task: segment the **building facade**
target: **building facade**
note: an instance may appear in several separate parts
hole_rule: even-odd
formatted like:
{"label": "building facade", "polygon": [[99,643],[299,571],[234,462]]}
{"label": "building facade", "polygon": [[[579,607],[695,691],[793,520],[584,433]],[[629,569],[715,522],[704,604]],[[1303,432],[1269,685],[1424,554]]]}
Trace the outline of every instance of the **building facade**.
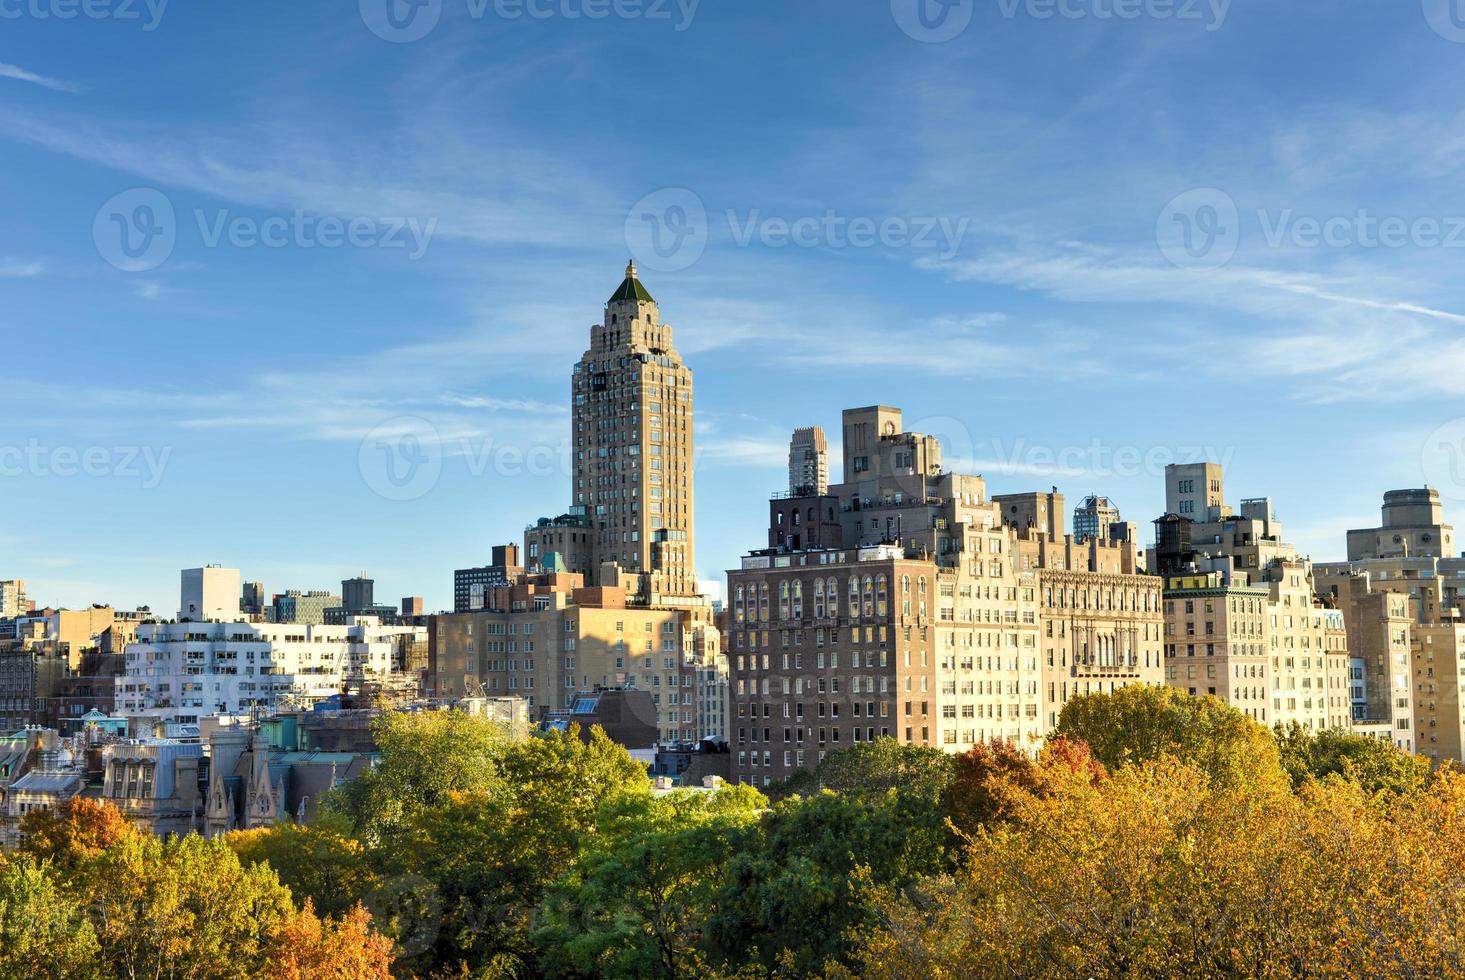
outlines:
{"label": "building facade", "polygon": [[815,766],[830,751],[882,737],[958,752],[988,740],[1005,740],[1035,750],[1068,697],[1130,683],[1163,683],[1159,583],[1139,574],[1135,543],[1092,542],[1082,548],[1063,532],[1063,502],[1056,492],[988,498],[983,478],[946,472],[936,438],[904,430],[899,408],[873,406],[845,411],[843,419],[844,480],[821,495],[778,496],[771,500],[767,548],[751,551],[729,575],[728,653],[733,681],[732,778],[761,787]]}
{"label": "building facade", "polygon": [[116,692],[116,711],[129,717],[178,724],[193,724],[210,715],[268,715],[284,708],[308,706],[341,693],[360,693],[398,684],[415,688],[418,680],[406,671],[411,648],[426,634],[422,627],[386,626],[367,616],[352,624],[328,626],[239,622],[195,622],[148,624],[139,627],[137,642],[126,647],[125,673]]}

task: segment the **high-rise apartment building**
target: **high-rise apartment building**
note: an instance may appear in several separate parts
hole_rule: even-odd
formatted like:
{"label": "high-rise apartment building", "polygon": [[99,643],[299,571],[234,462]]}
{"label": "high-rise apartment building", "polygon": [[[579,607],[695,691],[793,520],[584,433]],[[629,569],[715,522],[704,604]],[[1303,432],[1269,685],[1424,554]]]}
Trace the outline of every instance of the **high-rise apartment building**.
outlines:
{"label": "high-rise apartment building", "polygon": [[1089,495],[1075,508],[1073,520],[1073,536],[1078,542],[1092,538],[1105,538],[1109,536],[1109,527],[1122,521],[1119,509],[1105,496]]}
{"label": "high-rise apartment building", "polygon": [[[1295,723],[1315,731],[1350,724],[1352,714],[1350,640],[1344,612],[1319,581],[1312,564],[1284,540],[1282,527],[1269,498],[1244,499],[1238,512],[1224,503],[1221,466],[1202,463],[1166,467],[1167,514],[1157,520],[1152,566],[1167,578],[1167,678],[1171,684],[1194,693],[1213,694],[1267,725]],[[1260,625],[1254,616],[1255,594],[1263,595]]]}
{"label": "high-rise apartment building", "polygon": [[[572,380],[573,470],[573,505],[567,517],[582,525],[573,530],[584,537],[570,567],[582,567],[595,584],[610,584],[603,567],[613,563],[629,578],[633,592],[654,605],[664,596],[697,596],[694,543],[693,404],[692,374],[673,346],[671,327],[661,322],[658,306],[630,263],[622,283],[607,302],[601,323],[592,326],[590,346],[574,369]],[[540,534],[542,525],[526,532],[526,553],[542,564],[549,557]]]}
{"label": "high-rise apartment building", "polygon": [[1318,565],[1319,582],[1344,612],[1355,662],[1355,725],[1440,763],[1465,759],[1459,731],[1465,723],[1460,704],[1462,675],[1451,669],[1460,628],[1465,625],[1465,558],[1455,553],[1454,527],[1446,522],[1439,493],[1431,488],[1413,488],[1385,492],[1380,526],[1347,531],[1348,561]]}
{"label": "high-rise apartment building", "polygon": [[1233,576],[1223,570],[1168,577],[1165,584],[1166,678],[1169,684],[1196,696],[1214,696],[1230,704],[1252,719],[1269,726],[1273,723],[1268,650],[1268,588],[1246,584],[1244,575]]}
{"label": "high-rise apartment building", "polygon": [[825,433],[820,426],[796,428],[791,437],[788,462],[789,474],[789,495],[798,497],[819,496],[827,493],[829,481],[828,448]]}
{"label": "high-rise apartment building", "polygon": [[734,775],[740,781],[765,786],[818,763],[827,752],[882,737],[959,753],[982,741],[1003,739],[1032,750],[1050,729],[1063,701],[1077,693],[1107,691],[1127,683],[1163,683],[1159,582],[1137,574],[1138,555],[1132,538],[1124,548],[1107,541],[1081,547],[1063,533],[1062,499],[1055,493],[988,498],[983,478],[944,471],[938,439],[905,430],[899,408],[873,406],[843,412],[843,481],[822,493],[771,499],[767,548],[750,552],[728,576]]}

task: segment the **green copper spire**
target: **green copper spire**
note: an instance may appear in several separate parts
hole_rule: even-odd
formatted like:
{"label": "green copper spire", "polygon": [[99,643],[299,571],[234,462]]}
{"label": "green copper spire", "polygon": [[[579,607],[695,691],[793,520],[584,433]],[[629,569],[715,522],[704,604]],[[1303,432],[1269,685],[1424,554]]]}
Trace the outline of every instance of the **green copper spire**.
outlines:
{"label": "green copper spire", "polygon": [[630,261],[626,269],[625,277],[620,286],[610,298],[608,303],[635,301],[656,302],[638,279],[634,261]]}

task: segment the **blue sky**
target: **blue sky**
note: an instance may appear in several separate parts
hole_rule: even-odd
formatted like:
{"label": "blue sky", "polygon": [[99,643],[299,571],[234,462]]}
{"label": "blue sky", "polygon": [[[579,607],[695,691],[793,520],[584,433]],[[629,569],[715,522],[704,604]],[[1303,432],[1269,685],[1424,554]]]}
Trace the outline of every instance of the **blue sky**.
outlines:
{"label": "blue sky", "polygon": [[[699,572],[712,579],[763,538],[766,494],[781,487],[788,430],[816,422],[836,436],[842,407],[896,404],[999,492],[1048,487],[1111,495],[1127,519],[1147,523],[1162,511],[1161,465],[1203,454],[1228,463],[1228,497],[1271,496],[1295,543],[1318,559],[1341,557],[1345,528],[1371,524],[1384,489],[1435,482],[1465,515],[1465,339],[1465,195],[1465,12],[1442,0],[1331,4],[1235,0],[973,0],[917,11],[914,1],[427,0],[386,20],[384,0],[230,4],[0,0],[0,334],[7,342],[0,396],[0,577],[25,577],[41,603],[175,606],[178,568],[210,562],[236,566],[271,590],[330,587],[362,568],[376,576],[380,598],[422,593],[432,608],[451,604],[451,573],[567,502],[568,374],[632,252],[697,377]],[[383,452],[407,456],[427,461],[403,487],[386,478]]]}

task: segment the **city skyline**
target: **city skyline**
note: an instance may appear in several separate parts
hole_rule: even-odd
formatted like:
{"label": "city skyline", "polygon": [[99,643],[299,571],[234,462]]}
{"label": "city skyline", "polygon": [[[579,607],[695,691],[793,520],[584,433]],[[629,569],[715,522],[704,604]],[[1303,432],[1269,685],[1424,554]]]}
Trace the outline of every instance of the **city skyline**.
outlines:
{"label": "city skyline", "polygon": [[[766,495],[785,484],[787,437],[799,425],[835,430],[841,409],[874,402],[903,405],[910,427],[944,436],[952,468],[985,474],[993,494],[1060,487],[1072,502],[1097,492],[1143,527],[1163,510],[1161,466],[1110,474],[1117,451],[1223,462],[1239,496],[1270,494],[1298,549],[1318,560],[1343,558],[1345,530],[1372,525],[1384,490],[1435,484],[1452,514],[1465,505],[1458,457],[1462,347],[1449,200],[1459,122],[1436,99],[1465,50],[1427,11],[1352,10],[1324,20],[1299,10],[1209,5],[1206,20],[1039,17],[1029,3],[980,10],[949,40],[912,35],[899,3],[853,12],[824,3],[781,12],[773,37],[759,8],[665,7],[668,17],[512,18],[442,3],[442,21],[417,41],[381,37],[356,11],[277,10],[261,22],[234,11],[166,8],[157,23],[24,17],[6,22],[15,46],[0,49],[0,130],[12,179],[0,187],[11,221],[0,233],[0,321],[19,356],[0,398],[5,501],[30,519],[0,529],[0,550],[42,603],[168,606],[175,570],[217,561],[276,590],[326,588],[364,567],[385,596],[425,595],[428,608],[451,608],[451,569],[478,565],[568,492],[569,370],[628,256],[636,259],[697,380],[698,577],[715,582],[757,538]],[[362,471],[363,443],[422,418],[444,442],[430,491],[403,501],[381,495]],[[150,190],[174,213],[168,255],[127,256],[108,243],[112,216],[136,217]],[[655,58],[689,84],[646,86],[642,66]],[[39,342],[66,350],[65,377],[47,375]],[[810,56],[832,27],[844,53]],[[359,244],[325,243],[366,218]],[[1212,240],[1176,241],[1182,218]],[[1186,83],[1220,73],[1236,84],[1213,89]],[[1227,241],[1228,203],[1237,209],[1240,240]],[[746,82],[745,57],[765,67]]]}
{"label": "city skyline", "polygon": [[[999,460],[991,472],[981,470],[982,460],[973,454],[980,441],[955,416],[936,414],[911,427],[912,431],[926,431],[921,425],[934,426],[930,432],[942,442],[945,469],[949,472],[970,472],[988,479],[997,494],[1041,490],[1050,476],[1052,484],[1076,503],[1091,492],[1108,496],[1105,482],[1095,482],[1093,491],[1082,490],[1066,460],[1087,459],[1113,469],[1119,482],[1154,479],[1153,496],[1159,499],[1153,517],[1133,516],[1140,526],[1142,544],[1153,544],[1152,520],[1166,514],[1163,467],[1171,463],[1215,462],[1230,470],[1241,447],[1229,446],[1217,453],[1216,447],[1113,446],[1096,439],[1087,446],[1074,445],[1055,448],[1025,445],[1022,437],[1014,437],[1011,457]],[[358,477],[371,492],[396,503],[409,503],[433,494],[444,462],[452,457],[452,446],[428,423],[423,431],[416,426],[426,420],[412,416],[405,427],[392,419],[366,436],[359,447]],[[384,573],[382,595],[425,595],[427,609],[453,609],[452,584],[437,580],[451,577],[451,570],[436,569],[430,581],[412,581],[387,559],[367,563]],[[266,597],[284,593],[288,589],[311,589],[334,586],[348,574],[330,565],[309,566],[336,576],[325,580],[275,577],[227,560],[228,556],[204,556],[202,563],[239,567],[248,580],[263,580]],[[58,607],[78,608],[95,603],[110,604],[120,608],[149,605],[162,616],[170,615],[167,598],[162,602],[102,596],[70,603],[47,598],[46,558],[36,562],[42,574],[23,569],[21,573],[31,584],[31,597]],[[549,453],[544,446],[530,449],[524,456],[509,455],[508,464],[528,470],[547,464],[555,477],[563,470],[568,489],[571,449],[567,432],[566,439]],[[1299,543],[1300,553],[1317,561],[1342,560],[1346,550],[1343,544],[1345,531],[1367,526],[1372,518],[1361,514],[1339,531],[1334,541],[1322,543],[1333,550],[1315,554]],[[699,577],[703,590],[717,598],[723,597],[726,570],[736,567],[737,555],[732,556],[721,566],[710,571],[704,566]],[[777,464],[760,467],[774,472],[769,489],[753,501],[761,505],[770,493],[778,493],[777,470],[788,471],[788,444],[781,446],[782,458]],[[733,530],[743,536],[738,554],[758,545],[755,522],[748,527]],[[541,515],[526,511],[521,522],[518,514],[503,515],[505,527],[528,526]],[[843,448],[836,435],[827,446],[830,458],[838,460]],[[1062,514],[1068,533],[1073,533],[1072,508]],[[503,466],[502,454],[491,463],[481,455],[476,465]],[[539,509],[543,515],[558,511],[553,498]],[[410,454],[421,449],[432,465],[412,459]],[[485,562],[494,542],[472,558]],[[265,567],[281,568],[302,567],[276,561]],[[129,586],[110,585],[113,592],[127,593]],[[1273,495],[1272,502],[1284,511],[1288,506]],[[1008,465],[1024,453],[1028,463]],[[465,442],[460,448],[465,455],[475,450]],[[721,521],[714,516],[702,522],[716,526]],[[422,449],[433,441],[440,447],[435,450]],[[423,483],[423,469],[429,471],[430,482]],[[702,455],[692,454],[699,464],[694,472],[699,472]],[[1301,540],[1301,536],[1289,531],[1289,539]],[[175,577],[177,568],[171,568],[164,574]],[[394,481],[387,471],[394,471],[401,479]],[[495,543],[517,543],[516,537]],[[1265,488],[1256,488],[1259,496],[1266,496]],[[137,465],[145,468],[148,462],[144,458]],[[768,447],[770,455],[779,447]],[[170,581],[163,589],[174,587]]]}

